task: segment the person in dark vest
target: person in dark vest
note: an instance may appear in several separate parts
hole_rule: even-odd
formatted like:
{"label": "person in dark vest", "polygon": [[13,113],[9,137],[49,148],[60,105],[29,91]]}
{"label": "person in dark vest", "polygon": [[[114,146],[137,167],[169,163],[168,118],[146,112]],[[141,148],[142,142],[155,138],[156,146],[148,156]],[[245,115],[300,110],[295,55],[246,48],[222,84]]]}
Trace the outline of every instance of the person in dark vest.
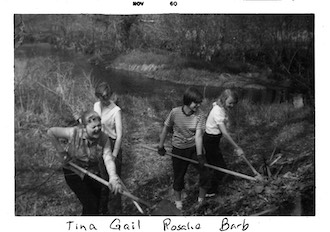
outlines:
{"label": "person in dark vest", "polygon": [[[120,183],[119,178],[116,172],[115,159],[112,153],[109,137],[105,133],[101,131],[101,119],[97,112],[91,110],[83,113],[81,118],[82,124],[74,127],[51,127],[47,132],[53,145],[57,151],[57,155],[63,164],[63,171],[66,182],[82,204],[82,216],[100,215],[101,204],[101,189],[102,185],[100,183],[70,166],[68,162],[72,162],[89,171],[97,175],[102,177],[101,172],[102,167],[104,166],[109,177],[109,188],[115,195],[122,191],[122,187]],[[67,144],[63,145],[60,140],[66,140]]]}

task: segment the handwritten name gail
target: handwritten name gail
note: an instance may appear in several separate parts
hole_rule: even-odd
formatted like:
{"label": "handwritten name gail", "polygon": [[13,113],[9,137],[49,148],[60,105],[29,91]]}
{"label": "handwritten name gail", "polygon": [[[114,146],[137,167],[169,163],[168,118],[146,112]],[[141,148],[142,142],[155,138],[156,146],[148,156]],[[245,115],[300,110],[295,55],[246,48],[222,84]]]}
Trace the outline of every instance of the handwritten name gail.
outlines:
{"label": "handwritten name gail", "polygon": [[[163,231],[167,231],[196,230],[200,230],[202,227],[200,223],[193,223],[189,222],[183,223],[175,223],[169,218],[167,218],[162,221],[162,227]],[[109,230],[113,230],[122,231],[120,230],[126,231],[141,230],[141,221],[139,220],[127,222],[123,222],[118,218],[114,218],[109,225]],[[230,220],[226,217],[222,219],[221,224],[218,230],[221,231],[234,231],[238,230],[245,231],[249,228],[249,224],[247,224],[244,218],[242,223],[232,223],[228,221]],[[68,231],[93,231],[93,230],[97,231],[98,229],[93,223],[87,224],[80,224],[73,221],[66,221]]]}

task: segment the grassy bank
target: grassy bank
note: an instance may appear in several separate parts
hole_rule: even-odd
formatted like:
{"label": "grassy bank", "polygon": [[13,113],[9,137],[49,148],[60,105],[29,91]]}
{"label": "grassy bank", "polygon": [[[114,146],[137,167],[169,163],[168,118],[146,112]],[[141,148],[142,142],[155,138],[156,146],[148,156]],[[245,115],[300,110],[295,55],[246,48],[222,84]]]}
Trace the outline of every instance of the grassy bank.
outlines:
{"label": "grassy bank", "polygon": [[126,54],[120,55],[114,59],[108,60],[104,59],[103,64],[106,68],[110,68],[136,72],[142,73],[143,75],[153,79],[170,81],[176,83],[191,84],[205,86],[242,87],[254,81],[269,83],[268,77],[270,73],[264,70],[258,69],[250,64],[246,64],[230,62],[230,64],[214,64],[200,60],[185,58],[176,53],[172,53],[160,50],[154,51],[134,50]]}
{"label": "grassy bank", "polygon": [[[254,105],[247,101],[241,101],[232,113],[231,131],[234,137],[244,149],[250,162],[261,172],[264,159],[269,160],[282,154],[282,158],[271,167],[272,177],[261,183],[257,183],[234,177],[229,179],[219,197],[208,200],[202,208],[193,208],[197,198],[197,174],[192,168],[188,170],[186,189],[187,196],[184,203],[185,215],[250,215],[258,213],[270,207],[277,207],[272,213],[280,215],[286,214],[309,215],[314,213],[314,109],[308,107],[297,109],[288,104]],[[46,135],[46,130],[52,126],[69,126],[74,120],[72,114],[91,107],[95,99],[93,95],[92,80],[91,75],[73,76],[71,63],[63,63],[54,58],[22,60],[15,58],[15,215],[79,215],[81,205],[66,184],[60,168],[60,164],[55,158],[55,151]],[[141,144],[153,146],[157,143],[163,121],[171,108],[181,104],[181,96],[175,95],[168,96],[165,100],[161,95],[147,98],[119,95],[119,104],[123,111],[124,136],[123,147],[124,152],[123,179],[130,191],[137,196],[154,203],[158,202],[162,199],[171,199],[171,186],[172,178],[171,161],[168,156],[160,157],[154,152],[141,148]],[[249,175],[253,175],[246,164],[232,154],[232,148],[223,140],[224,155],[229,169]],[[124,198],[124,215],[140,215],[129,199]],[[214,99],[206,99],[201,109],[206,113]]]}

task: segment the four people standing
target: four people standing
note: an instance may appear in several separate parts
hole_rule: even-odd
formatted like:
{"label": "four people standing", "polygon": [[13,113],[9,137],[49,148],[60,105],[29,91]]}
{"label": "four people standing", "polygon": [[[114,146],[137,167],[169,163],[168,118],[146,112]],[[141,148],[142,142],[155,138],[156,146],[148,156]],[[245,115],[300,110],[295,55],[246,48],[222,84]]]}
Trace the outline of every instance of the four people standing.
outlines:
{"label": "four people standing", "polygon": [[[121,110],[113,99],[113,92],[107,83],[103,82],[95,87],[95,95],[99,100],[94,105],[94,111],[86,112],[82,117],[82,126],[71,128],[49,128],[48,133],[64,164],[64,172],[66,181],[83,205],[83,215],[112,214],[121,214],[121,199],[120,194],[116,194],[114,199],[109,204],[112,211],[107,212],[109,189],[116,193],[122,189],[120,177],[121,173],[122,153],[121,147],[123,131]],[[226,167],[219,145],[222,135],[234,146],[237,155],[243,155],[243,151],[234,141],[227,131],[227,124],[228,118],[227,111],[237,103],[237,95],[229,89],[224,91],[214,104],[205,122],[205,116],[199,108],[203,100],[202,94],[195,87],[190,87],[183,93],[183,105],[172,109],[164,123],[158,146],[159,155],[165,155],[166,151],[164,145],[167,134],[173,132],[171,143],[173,154],[198,161],[199,165],[193,165],[197,168],[199,175],[199,193],[197,202],[202,203],[205,197],[215,195],[220,181],[223,177],[222,173],[211,171],[203,165],[207,162],[218,167]],[[182,196],[182,191],[185,185],[184,178],[190,163],[181,159],[172,157],[172,163],[174,179],[173,185],[175,204],[178,209],[183,209]],[[92,171],[105,179],[109,180],[109,188],[103,189],[106,198],[102,201],[102,190],[101,185],[67,165],[68,158],[75,160],[81,166]],[[60,137],[69,140],[69,148],[65,151],[59,141]],[[101,147],[102,157],[96,147]]]}

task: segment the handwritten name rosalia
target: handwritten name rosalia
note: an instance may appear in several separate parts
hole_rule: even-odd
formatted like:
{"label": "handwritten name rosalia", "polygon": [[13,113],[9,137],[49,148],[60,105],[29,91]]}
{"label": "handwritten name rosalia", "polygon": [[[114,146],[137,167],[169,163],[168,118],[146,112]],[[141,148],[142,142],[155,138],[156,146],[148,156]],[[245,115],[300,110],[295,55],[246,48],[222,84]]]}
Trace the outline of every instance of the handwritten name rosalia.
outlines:
{"label": "handwritten name rosalia", "polygon": [[[180,223],[175,223],[169,218],[165,218],[162,222],[162,227],[163,231],[174,231],[189,230],[193,231],[193,230],[197,231],[203,228],[202,227],[201,223],[192,222]],[[111,230],[124,231],[138,231],[142,229],[142,224],[140,220],[131,221],[127,221],[121,220],[118,218],[114,218],[110,223],[108,228]],[[219,231],[234,231],[238,230],[245,231],[249,228],[249,223],[246,222],[244,218],[241,223],[234,223],[230,222],[228,218],[223,218],[219,227]],[[73,221],[67,221],[67,231],[97,231],[98,229],[96,225],[92,223],[88,224],[80,224]],[[151,225],[154,227],[156,225]]]}

